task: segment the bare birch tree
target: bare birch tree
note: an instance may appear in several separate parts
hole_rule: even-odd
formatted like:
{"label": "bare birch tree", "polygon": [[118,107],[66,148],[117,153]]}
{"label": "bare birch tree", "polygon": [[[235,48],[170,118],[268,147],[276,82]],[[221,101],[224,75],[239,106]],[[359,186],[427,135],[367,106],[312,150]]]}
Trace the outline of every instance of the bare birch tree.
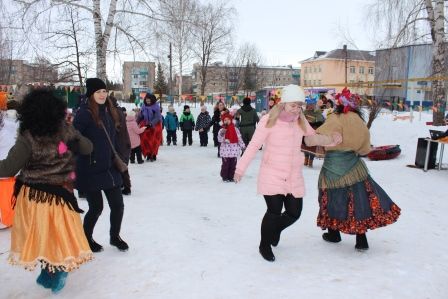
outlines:
{"label": "bare birch tree", "polygon": [[182,78],[184,67],[193,57],[193,51],[192,40],[194,24],[197,19],[195,14],[196,14],[198,7],[198,2],[195,0],[159,0],[160,4],[159,9],[161,16],[164,22],[160,23],[158,29],[158,34],[167,45],[171,43],[173,47],[174,56],[176,60],[179,74],[179,83],[178,90],[179,98],[182,94]]}
{"label": "bare birch tree", "polygon": [[369,8],[376,31],[385,36],[382,47],[394,47],[424,42],[431,42],[433,46],[432,65],[432,72],[431,77],[435,79],[432,82],[432,98],[434,107],[433,114],[433,121],[434,125],[445,125],[444,118],[444,114],[446,106],[446,87],[443,79],[437,79],[446,75],[445,54],[446,49],[445,40],[446,35],[445,28],[447,24],[444,13],[444,0],[375,0]]}
{"label": "bare birch tree", "polygon": [[200,62],[200,67],[199,76],[201,86],[200,91],[200,95],[204,95],[206,86],[208,82],[207,73],[209,65],[218,55],[224,53],[231,48],[232,42],[232,33],[233,27],[232,22],[235,15],[235,9],[222,2],[216,2],[218,3],[204,5],[199,8],[193,33],[194,39],[194,53],[196,57]]}
{"label": "bare birch tree", "polygon": [[141,51],[145,52],[144,42],[147,38],[148,30],[140,30],[144,27],[147,27],[147,23],[157,20],[158,16],[153,9],[154,4],[150,2],[152,0],[110,0],[106,1],[98,0],[5,0],[17,5],[19,9],[18,14],[18,18],[22,23],[23,32],[28,36],[30,41],[35,49],[39,51],[37,44],[30,36],[34,33],[36,35],[42,32],[47,32],[49,27],[57,26],[60,16],[61,8],[70,7],[79,11],[86,23],[91,29],[95,48],[96,72],[96,76],[104,80],[107,78],[106,64],[107,56],[110,50],[110,42],[112,38],[114,42],[112,46],[116,47],[120,42],[139,47]]}

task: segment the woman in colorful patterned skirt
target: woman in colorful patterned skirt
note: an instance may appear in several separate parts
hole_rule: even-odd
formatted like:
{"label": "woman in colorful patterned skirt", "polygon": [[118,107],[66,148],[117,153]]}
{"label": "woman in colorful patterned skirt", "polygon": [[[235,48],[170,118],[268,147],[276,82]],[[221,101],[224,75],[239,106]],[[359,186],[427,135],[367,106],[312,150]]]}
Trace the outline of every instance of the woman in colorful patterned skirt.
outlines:
{"label": "woman in colorful patterned skirt", "polygon": [[366,236],[367,231],[394,223],[400,215],[400,209],[377,183],[372,179],[364,162],[361,158],[370,152],[370,134],[359,110],[359,97],[345,88],[341,93],[336,95],[336,105],[334,113],[330,115],[324,124],[317,129],[318,135],[305,137],[305,141],[309,146],[316,145],[315,139],[319,134],[330,135],[336,132],[342,134],[342,143],[333,147],[326,147],[327,151],[319,178],[319,202],[320,208],[316,224],[323,229],[329,229],[322,237],[325,241],[336,243],[341,241],[340,231],[347,234],[356,234],[356,243],[355,248],[359,250],[365,250],[369,248]]}
{"label": "woman in colorful patterned skirt", "polygon": [[80,265],[92,259],[92,253],[85,235],[79,213],[83,212],[78,206],[73,191],[73,186],[75,178],[75,164],[74,157],[75,153],[88,154],[92,151],[92,143],[65,121],[66,103],[61,99],[55,97],[50,90],[36,90],[26,96],[18,110],[19,132],[15,145],[10,150],[6,159],[0,161],[0,177],[11,177],[20,172],[16,179],[15,192],[15,215],[11,235],[10,263],[21,265],[32,271],[39,263],[42,269],[36,283],[50,289],[55,293],[59,291],[64,287],[67,274]]}

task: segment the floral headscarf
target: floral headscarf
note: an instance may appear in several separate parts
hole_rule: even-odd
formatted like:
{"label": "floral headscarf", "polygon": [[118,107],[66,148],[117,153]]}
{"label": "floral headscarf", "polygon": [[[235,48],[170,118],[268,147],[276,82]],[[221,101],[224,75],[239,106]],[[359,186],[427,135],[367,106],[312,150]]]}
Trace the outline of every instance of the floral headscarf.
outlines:
{"label": "floral headscarf", "polygon": [[349,89],[346,86],[342,91],[342,92],[335,95],[336,104],[339,105],[344,106],[343,113],[347,113],[350,111],[355,111],[356,109],[359,105],[360,101],[360,97],[356,94],[352,94]]}

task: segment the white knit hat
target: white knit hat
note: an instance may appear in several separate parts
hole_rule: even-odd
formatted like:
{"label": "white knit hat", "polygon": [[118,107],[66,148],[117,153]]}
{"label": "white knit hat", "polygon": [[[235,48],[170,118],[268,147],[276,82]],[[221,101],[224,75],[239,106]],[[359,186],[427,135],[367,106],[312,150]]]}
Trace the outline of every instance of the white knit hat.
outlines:
{"label": "white knit hat", "polygon": [[305,94],[303,90],[300,86],[292,84],[284,87],[282,90],[280,103],[302,102],[306,101],[305,100]]}

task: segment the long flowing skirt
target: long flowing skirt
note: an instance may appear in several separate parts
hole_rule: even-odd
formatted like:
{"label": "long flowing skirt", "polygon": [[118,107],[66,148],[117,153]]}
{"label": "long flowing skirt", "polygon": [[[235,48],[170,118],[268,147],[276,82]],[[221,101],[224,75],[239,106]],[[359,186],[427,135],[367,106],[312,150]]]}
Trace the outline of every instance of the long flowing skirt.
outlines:
{"label": "long flowing skirt", "polygon": [[158,150],[162,141],[162,125],[163,124],[159,123],[154,127],[152,127],[147,129],[140,135],[141,139],[141,144],[142,154],[145,156],[157,156],[158,154]]}
{"label": "long flowing skirt", "polygon": [[9,258],[10,264],[23,265],[25,269],[32,270],[39,264],[42,268],[46,268],[50,272],[60,271],[69,272],[77,268],[82,264],[91,260],[93,256],[83,230],[80,214],[70,209],[68,205],[63,202],[57,200],[54,194],[45,193],[38,198],[33,197],[33,189],[23,185],[16,199],[15,214],[11,236],[11,248]]}
{"label": "long flowing skirt", "polygon": [[319,188],[319,202],[320,208],[317,220],[317,225],[323,229],[329,228],[334,230],[338,230],[344,233],[351,234],[362,234],[369,230],[389,225],[397,221],[401,210],[391,199],[383,189],[369,176],[365,180],[343,188]]}

